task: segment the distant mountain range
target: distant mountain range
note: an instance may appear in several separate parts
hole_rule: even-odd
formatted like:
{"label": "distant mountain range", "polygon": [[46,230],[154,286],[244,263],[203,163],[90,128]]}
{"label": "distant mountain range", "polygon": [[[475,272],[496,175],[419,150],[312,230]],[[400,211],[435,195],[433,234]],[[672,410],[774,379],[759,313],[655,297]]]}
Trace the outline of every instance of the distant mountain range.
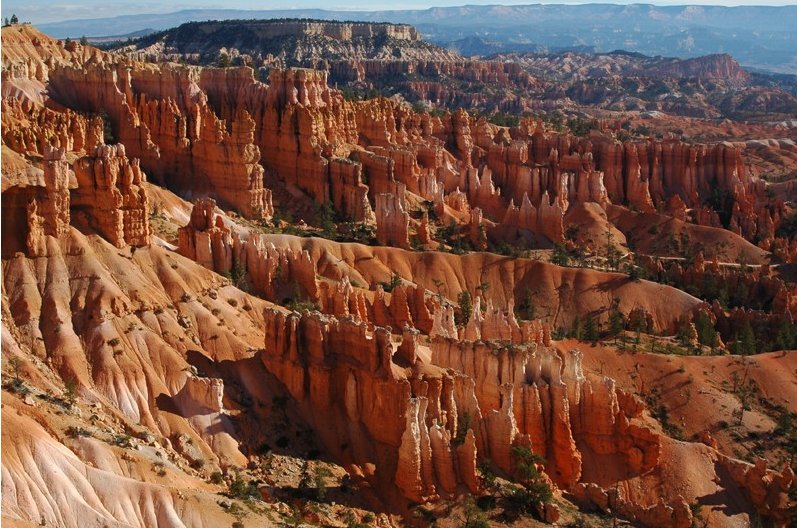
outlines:
{"label": "distant mountain range", "polygon": [[647,56],[636,52],[620,51],[601,53],[566,51],[555,53],[498,52],[487,58],[472,57],[465,59],[455,51],[425,42],[412,25],[303,19],[263,19],[190,22],[137,39],[105,43],[106,48],[144,62],[170,61],[196,65],[233,66],[247,65],[257,69],[261,80],[274,68],[302,67],[328,71],[330,84],[343,89],[349,98],[380,94],[388,97],[398,94],[419,105],[440,109],[464,108],[489,114],[505,111],[516,115],[542,109],[576,111],[582,105],[616,111],[634,110],[661,111],[672,114],[708,118],[729,117],[734,119],[787,118],[797,115],[797,76],[767,73],[748,73],[727,53],[685,59]]}
{"label": "distant mountain range", "polygon": [[159,31],[191,21],[237,19],[298,18],[404,23],[415,25],[426,40],[472,56],[512,52],[573,50],[603,52],[621,49],[652,55],[677,56],[687,58],[716,53],[729,53],[745,67],[783,73],[797,74],[797,31],[793,28],[797,17],[797,6],[745,6],[733,7],[711,6],[672,6],[596,4],[578,5],[537,5],[520,6],[470,6],[434,8],[422,10],[369,11],[291,10],[253,10],[207,9],[185,10],[167,14],[131,15],[100,19],[71,20],[40,25],[41,30],[57,38],[87,36],[92,37],[140,35],[142,30]]}

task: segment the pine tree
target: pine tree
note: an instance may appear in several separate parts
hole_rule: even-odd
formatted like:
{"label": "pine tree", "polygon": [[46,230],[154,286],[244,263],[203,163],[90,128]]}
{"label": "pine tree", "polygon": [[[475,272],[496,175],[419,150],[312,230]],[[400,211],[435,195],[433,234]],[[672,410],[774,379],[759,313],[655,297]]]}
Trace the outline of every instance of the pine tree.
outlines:
{"label": "pine tree", "polygon": [[682,346],[687,347],[695,347],[698,342],[698,335],[694,324],[686,320],[681,325],[677,337]]}
{"label": "pine tree", "polygon": [[788,350],[793,348],[795,343],[795,324],[786,320],[780,326],[776,340],[776,347],[780,350]]}
{"label": "pine tree", "polygon": [[697,333],[697,338],[699,343],[713,348],[718,346],[718,335],[712,324],[710,317],[705,312],[700,312],[696,317],[694,322]]}
{"label": "pine tree", "polygon": [[455,315],[456,323],[459,325],[466,325],[470,319],[472,311],[472,301],[470,293],[466,290],[464,290],[458,294],[459,311]]}
{"label": "pine tree", "polygon": [[717,300],[723,309],[727,309],[729,306],[729,295],[727,289],[721,286],[717,295]]}
{"label": "pine tree", "polygon": [[609,329],[610,335],[614,337],[615,344],[617,344],[617,337],[623,332],[625,325],[625,315],[619,310],[617,298],[612,306],[609,316]]}
{"label": "pine tree", "polygon": [[524,291],[524,296],[520,303],[515,310],[515,317],[521,320],[533,320],[535,313],[535,307],[530,289],[527,287]]}
{"label": "pine tree", "polygon": [[757,346],[756,343],[756,338],[751,325],[749,321],[745,321],[741,328],[737,342],[738,343],[737,348],[738,353],[744,355],[751,355],[756,353]]}
{"label": "pine tree", "polygon": [[565,247],[559,244],[555,244],[552,252],[550,258],[550,262],[558,266],[569,266],[570,262],[570,259]]}
{"label": "pine tree", "polygon": [[10,24],[13,25],[19,24],[18,23],[18,19],[16,14],[12,14],[12,16],[10,20]]}
{"label": "pine tree", "polygon": [[335,211],[334,206],[331,201],[327,201],[318,208],[318,218],[321,227],[327,237],[333,237],[336,231],[335,221]]}
{"label": "pine tree", "polygon": [[486,300],[486,295],[489,290],[491,286],[490,282],[486,281],[481,283],[480,284],[478,288],[481,292],[481,297]]}
{"label": "pine tree", "polygon": [[586,321],[584,327],[584,339],[593,343],[597,342],[599,335],[595,320],[592,316],[587,316]]}
{"label": "pine tree", "polygon": [[582,340],[583,334],[583,325],[580,316],[576,314],[573,324],[570,336],[571,337],[579,341]]}

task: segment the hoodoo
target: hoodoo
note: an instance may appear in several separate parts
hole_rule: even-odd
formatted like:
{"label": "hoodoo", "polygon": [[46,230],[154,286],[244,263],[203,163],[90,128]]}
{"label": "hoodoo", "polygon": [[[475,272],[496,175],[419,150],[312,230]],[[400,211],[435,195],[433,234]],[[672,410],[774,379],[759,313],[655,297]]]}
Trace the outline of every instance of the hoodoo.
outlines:
{"label": "hoodoo", "polygon": [[[797,250],[794,129],[770,119],[744,123],[739,102],[718,100],[763,82],[726,55],[681,60],[630,54],[519,54],[471,59],[426,42],[412,25],[298,20],[194,22],[101,51],[84,39],[59,41],[16,21],[3,27],[2,177],[2,520],[11,526],[240,527],[297,524],[340,526],[603,526],[607,519],[647,527],[792,526],[795,508],[797,330],[792,315],[797,309],[793,264]],[[720,125],[695,109],[698,103],[736,116]],[[676,113],[675,85],[685,94]]]}

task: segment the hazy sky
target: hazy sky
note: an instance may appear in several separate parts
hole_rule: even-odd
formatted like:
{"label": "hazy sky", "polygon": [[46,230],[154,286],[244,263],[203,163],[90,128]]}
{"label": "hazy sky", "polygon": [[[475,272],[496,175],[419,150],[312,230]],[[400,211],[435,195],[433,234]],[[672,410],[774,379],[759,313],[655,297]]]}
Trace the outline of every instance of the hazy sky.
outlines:
{"label": "hazy sky", "polygon": [[641,3],[650,3],[658,5],[682,5],[687,4],[710,5],[792,5],[796,0],[750,0],[736,1],[732,0],[662,1],[643,2],[602,0],[602,2],[592,2],[585,0],[536,1],[532,0],[521,1],[439,0],[404,0],[400,3],[387,0],[379,0],[366,2],[350,0],[278,0],[270,2],[251,0],[193,0],[170,3],[142,0],[7,0],[2,3],[2,16],[7,17],[14,13],[23,21],[38,23],[51,22],[70,19],[99,18],[130,14],[171,12],[191,8],[265,9],[319,8],[345,10],[420,9],[437,6],[453,6],[469,4],[492,4],[517,5],[539,3],[569,3],[574,4],[597,3],[616,3],[620,4]]}

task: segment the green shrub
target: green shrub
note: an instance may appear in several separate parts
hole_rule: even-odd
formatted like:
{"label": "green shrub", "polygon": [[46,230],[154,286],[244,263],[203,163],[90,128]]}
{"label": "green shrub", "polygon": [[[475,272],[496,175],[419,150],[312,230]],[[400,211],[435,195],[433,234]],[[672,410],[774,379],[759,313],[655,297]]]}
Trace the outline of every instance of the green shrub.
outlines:
{"label": "green shrub", "polygon": [[251,481],[247,481],[242,478],[240,474],[237,474],[234,479],[230,483],[227,495],[228,497],[242,500],[259,499],[262,497],[255,482]]}
{"label": "green shrub", "polygon": [[402,279],[397,273],[393,273],[389,282],[379,282],[385,292],[391,292],[398,286],[402,284]]}
{"label": "green shrub", "polygon": [[472,311],[472,301],[470,293],[465,289],[458,294],[458,309],[455,314],[455,321],[457,325],[466,325],[470,319]]}

